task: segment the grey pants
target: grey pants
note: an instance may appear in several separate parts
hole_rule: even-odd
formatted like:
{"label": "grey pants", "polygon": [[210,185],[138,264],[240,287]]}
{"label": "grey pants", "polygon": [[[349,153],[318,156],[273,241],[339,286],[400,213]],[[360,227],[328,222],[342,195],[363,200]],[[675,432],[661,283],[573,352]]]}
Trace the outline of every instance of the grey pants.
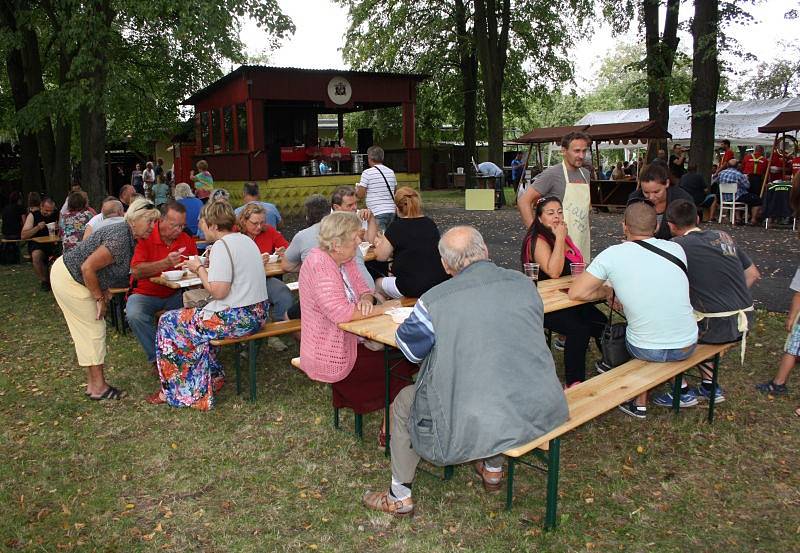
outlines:
{"label": "grey pants", "polygon": [[[412,384],[401,390],[395,398],[391,407],[392,415],[390,441],[392,477],[395,481],[408,484],[413,482],[416,469],[420,459],[419,455],[413,450],[408,429],[408,421],[414,397],[415,388]],[[487,467],[500,468],[503,464],[503,455],[498,455],[483,460]]]}

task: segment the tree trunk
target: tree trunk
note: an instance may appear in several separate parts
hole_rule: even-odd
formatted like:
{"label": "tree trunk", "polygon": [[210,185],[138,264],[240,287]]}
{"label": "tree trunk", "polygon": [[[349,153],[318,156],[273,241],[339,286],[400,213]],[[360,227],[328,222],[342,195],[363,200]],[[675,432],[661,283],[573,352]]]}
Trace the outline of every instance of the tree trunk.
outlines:
{"label": "tree trunk", "polygon": [[470,162],[473,158],[477,159],[476,142],[477,130],[477,59],[473,37],[467,33],[467,23],[468,15],[463,0],[456,0],[455,9],[459,64],[462,79],[463,97],[462,101],[464,117],[463,138],[465,153],[465,166],[468,182],[472,182],[474,174],[474,168]]}
{"label": "tree trunk", "polygon": [[[659,122],[666,130],[669,122],[669,116],[671,80],[674,58],[678,45],[677,31],[680,0],[667,0],[667,7],[663,33],[663,37],[659,39],[659,8],[660,0],[643,0],[643,9],[642,13],[645,29],[646,63],[646,70],[648,83],[648,101],[649,119]],[[656,156],[659,149],[666,149],[666,140],[652,140],[648,142],[647,161],[652,161]]]}
{"label": "tree trunk", "polygon": [[478,58],[480,62],[488,127],[489,160],[500,166],[503,166],[503,117],[502,94],[505,68],[507,56],[510,13],[510,0],[502,0],[501,20],[498,28],[498,14],[495,0],[475,0],[475,32]]}
{"label": "tree trunk", "polygon": [[[68,118],[60,114],[56,114],[55,125],[54,155],[52,171],[53,180],[59,183],[63,183],[67,186],[71,185],[71,166],[70,161],[72,130],[72,126]],[[59,57],[59,86],[66,86],[71,60],[63,51]]]}
{"label": "tree trunk", "polygon": [[91,203],[98,205],[107,194],[105,165],[106,133],[105,99],[104,95],[108,72],[108,58],[104,43],[114,17],[109,0],[93,0],[91,11],[86,11],[87,19],[86,24],[92,34],[92,39],[83,45],[87,58],[91,58],[91,71],[86,75],[89,87],[85,92],[85,102],[80,111],[81,169],[82,188],[88,192]]}
{"label": "tree trunk", "polygon": [[103,110],[84,107],[80,113],[81,163],[81,181],[83,189],[88,193],[91,205],[99,205],[107,194],[105,179],[105,144],[106,122]]}
{"label": "tree trunk", "polygon": [[710,183],[714,152],[716,108],[720,82],[717,44],[719,21],[718,3],[701,0],[695,0],[695,12],[692,25],[693,45],[693,82],[690,98],[692,116],[691,123],[691,136],[690,159],[693,164],[697,164],[698,172]]}
{"label": "tree trunk", "polygon": [[[23,197],[27,197],[28,193],[33,191],[42,192],[41,170],[37,142],[35,134],[27,132],[19,132],[18,136],[20,148],[21,180]],[[29,100],[28,90],[25,83],[22,56],[18,49],[10,49],[7,56],[6,63],[9,82],[15,109],[18,112],[26,106]]]}
{"label": "tree trunk", "polygon": [[[55,157],[55,141],[51,119],[46,117],[39,131],[36,133],[39,153],[41,160],[47,194],[57,200],[65,197],[70,183],[57,180],[53,172]],[[44,91],[43,74],[39,50],[38,38],[35,31],[31,29],[23,29],[21,33],[22,37],[22,47],[23,65],[25,73],[25,79],[31,99]]]}

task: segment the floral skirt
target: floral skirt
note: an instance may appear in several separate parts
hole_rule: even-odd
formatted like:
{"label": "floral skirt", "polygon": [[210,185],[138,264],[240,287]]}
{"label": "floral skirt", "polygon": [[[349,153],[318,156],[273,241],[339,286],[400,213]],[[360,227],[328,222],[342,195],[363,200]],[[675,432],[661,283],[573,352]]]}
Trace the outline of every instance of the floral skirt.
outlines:
{"label": "floral skirt", "polygon": [[191,407],[202,410],[210,410],[214,404],[214,382],[219,383],[224,376],[222,366],[216,358],[216,349],[209,344],[211,340],[245,336],[255,332],[266,322],[268,311],[267,301],[249,306],[229,309],[215,313],[205,320],[203,309],[181,309],[169,311],[163,314],[159,321],[156,340],[156,360],[162,388],[168,404],[175,407]]}

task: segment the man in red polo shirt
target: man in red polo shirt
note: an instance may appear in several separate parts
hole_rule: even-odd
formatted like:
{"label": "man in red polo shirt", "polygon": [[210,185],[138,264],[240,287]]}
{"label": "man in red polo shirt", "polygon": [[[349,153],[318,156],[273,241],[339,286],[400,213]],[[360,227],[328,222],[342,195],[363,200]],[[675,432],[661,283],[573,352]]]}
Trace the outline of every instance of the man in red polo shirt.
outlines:
{"label": "man in red polo shirt", "polygon": [[182,260],[181,256],[197,255],[197,248],[193,238],[183,232],[186,221],[186,208],[176,201],[170,201],[162,207],[162,216],[148,238],[138,241],[131,262],[131,275],[136,284],[127,300],[126,309],[126,316],[129,326],[145,351],[149,363],[155,364],[156,322],[153,317],[157,311],[177,309],[183,307],[182,290],[176,290],[150,282],[150,277],[157,276],[164,271],[174,269]]}
{"label": "man in red polo shirt", "polygon": [[750,183],[749,191],[760,196],[764,176],[767,168],[767,159],[764,153],[764,147],[760,145],[756,145],[753,153],[746,153],[742,160],[743,166],[743,173],[747,176]]}

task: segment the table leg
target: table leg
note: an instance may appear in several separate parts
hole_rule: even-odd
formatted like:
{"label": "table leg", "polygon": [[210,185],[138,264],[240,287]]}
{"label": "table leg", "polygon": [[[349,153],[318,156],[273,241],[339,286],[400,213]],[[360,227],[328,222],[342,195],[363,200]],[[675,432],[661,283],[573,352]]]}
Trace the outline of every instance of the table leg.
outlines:
{"label": "table leg", "polygon": [[545,522],[545,530],[551,530],[555,528],[556,524],[556,520],[558,493],[559,467],[560,461],[560,437],[550,440],[548,457],[547,488],[547,498]]}
{"label": "table leg", "polygon": [[385,387],[384,423],[385,425],[385,448],[384,452],[385,456],[390,456],[390,381],[391,375],[389,349],[385,346],[383,355],[384,361]]}
{"label": "table leg", "polygon": [[716,390],[718,378],[718,370],[720,358],[720,354],[718,352],[714,357],[713,363],[712,374],[712,391],[709,400],[708,422],[712,424],[714,415]]}

